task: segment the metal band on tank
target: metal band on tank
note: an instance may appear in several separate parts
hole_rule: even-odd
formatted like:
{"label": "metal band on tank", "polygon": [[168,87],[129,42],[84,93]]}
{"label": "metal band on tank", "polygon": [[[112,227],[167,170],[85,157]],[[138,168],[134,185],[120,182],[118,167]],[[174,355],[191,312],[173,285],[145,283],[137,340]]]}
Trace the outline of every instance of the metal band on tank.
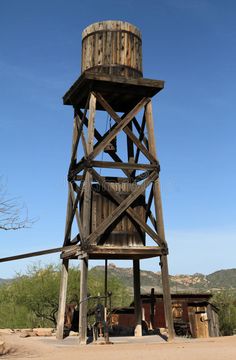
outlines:
{"label": "metal band on tank", "polygon": [[92,69],[106,68],[110,69],[108,68],[120,69],[125,68],[138,73],[141,75],[142,78],[143,73],[139,70],[135,68],[131,67],[127,65],[119,64],[120,65],[113,64],[109,64],[107,65],[98,65],[91,67],[88,68],[83,71],[90,71]]}
{"label": "metal band on tank", "polygon": [[84,41],[84,40],[88,38],[89,36],[93,36],[94,34],[101,33],[115,32],[116,33],[126,33],[130,35],[130,34],[137,38],[140,42],[142,45],[142,39],[136,34],[131,31],[119,29],[115,29],[113,30],[97,30],[90,33],[86,35],[82,38],[82,45]]}

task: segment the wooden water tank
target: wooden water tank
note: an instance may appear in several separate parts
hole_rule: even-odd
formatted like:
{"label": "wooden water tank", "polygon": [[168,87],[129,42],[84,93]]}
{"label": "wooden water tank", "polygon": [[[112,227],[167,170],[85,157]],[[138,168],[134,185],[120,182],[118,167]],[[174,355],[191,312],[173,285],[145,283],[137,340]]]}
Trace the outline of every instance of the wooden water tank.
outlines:
{"label": "wooden water tank", "polygon": [[[113,226],[100,237],[99,245],[124,247],[131,246],[143,246],[145,243],[145,234],[140,227],[136,224],[124,213],[123,215],[119,217]],[[93,184],[91,224],[92,231],[96,230],[97,226],[99,225],[116,209],[117,205],[103,189],[97,184]],[[131,183],[111,183],[108,185],[120,195],[124,200],[134,190],[133,187],[138,185]],[[132,207],[140,218],[145,222],[145,218],[146,214],[145,209],[145,195],[141,194],[132,205]]]}
{"label": "wooden water tank", "polygon": [[114,75],[132,78],[142,77],[142,45],[141,34],[137,27],[127,22],[119,21],[101,21],[86,27],[82,34],[82,55],[81,70],[82,72],[87,71],[104,74]]}

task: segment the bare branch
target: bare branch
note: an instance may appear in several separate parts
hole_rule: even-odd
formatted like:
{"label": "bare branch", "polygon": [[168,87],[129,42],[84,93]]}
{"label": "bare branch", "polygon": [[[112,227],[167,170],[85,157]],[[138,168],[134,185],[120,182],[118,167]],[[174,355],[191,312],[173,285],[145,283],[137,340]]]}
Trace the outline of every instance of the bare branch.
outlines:
{"label": "bare branch", "polygon": [[[28,228],[32,226],[36,219],[30,219],[28,216],[28,211],[25,205],[20,203],[19,198],[8,198],[8,195],[6,191],[6,187],[0,183],[0,230],[16,230],[24,228]],[[2,180],[0,177],[0,181]]]}

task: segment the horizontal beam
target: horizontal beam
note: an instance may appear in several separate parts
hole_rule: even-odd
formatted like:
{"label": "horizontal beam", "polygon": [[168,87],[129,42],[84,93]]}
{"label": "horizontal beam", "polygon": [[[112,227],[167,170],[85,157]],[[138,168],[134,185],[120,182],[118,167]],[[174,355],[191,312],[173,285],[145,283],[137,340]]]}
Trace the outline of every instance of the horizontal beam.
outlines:
{"label": "horizontal beam", "polygon": [[107,259],[105,258],[112,259],[139,259],[150,258],[154,257],[161,256],[166,250],[161,247],[156,246],[150,247],[152,246],[134,247],[114,247],[94,246],[90,246],[88,250],[88,255],[90,259]]}
{"label": "horizontal beam", "polygon": [[54,248],[48,249],[35,252],[21,254],[8,257],[0,258],[0,263],[3,262],[13,261],[22,259],[27,258],[33,257],[50,254],[53,253],[61,252],[74,249],[78,249],[80,247],[77,245],[69,245],[64,247]]}
{"label": "horizontal beam", "polygon": [[131,170],[135,169],[140,170],[154,170],[156,169],[159,173],[160,166],[159,168],[159,164],[147,164],[133,163],[129,162],[129,163],[122,162],[118,162],[100,161],[91,161],[90,165],[92,165],[89,167],[109,168],[120,169],[127,169]]}

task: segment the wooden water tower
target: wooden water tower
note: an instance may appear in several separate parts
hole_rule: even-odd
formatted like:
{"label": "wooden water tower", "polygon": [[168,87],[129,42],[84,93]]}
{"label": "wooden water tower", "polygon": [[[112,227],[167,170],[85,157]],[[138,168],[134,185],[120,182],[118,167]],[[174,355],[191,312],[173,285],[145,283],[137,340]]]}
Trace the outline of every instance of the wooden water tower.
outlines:
{"label": "wooden water tower", "polygon": [[[87,284],[89,259],[133,259],[134,294],[136,321],[135,335],[142,336],[141,325],[142,318],[140,292],[140,259],[160,257],[166,320],[170,340],[174,335],[167,259],[168,248],[164,232],[159,176],[160,167],[156,152],[152,105],[152,98],[165,87],[163,81],[143,78],[142,67],[142,43],[140,31],[134,26],[126,22],[118,21],[105,21],[90,25],[82,33],[82,74],[63,97],[64,104],[74,106],[74,121],[71,159],[68,172],[68,200],[64,244],[69,248],[60,255],[63,260],[62,267],[57,336],[63,338],[64,313],[65,309],[69,259],[81,259],[80,306],[80,316],[79,323],[80,343],[86,343],[87,317]],[[72,228],[74,221],[78,229],[77,233],[72,237]]]}

